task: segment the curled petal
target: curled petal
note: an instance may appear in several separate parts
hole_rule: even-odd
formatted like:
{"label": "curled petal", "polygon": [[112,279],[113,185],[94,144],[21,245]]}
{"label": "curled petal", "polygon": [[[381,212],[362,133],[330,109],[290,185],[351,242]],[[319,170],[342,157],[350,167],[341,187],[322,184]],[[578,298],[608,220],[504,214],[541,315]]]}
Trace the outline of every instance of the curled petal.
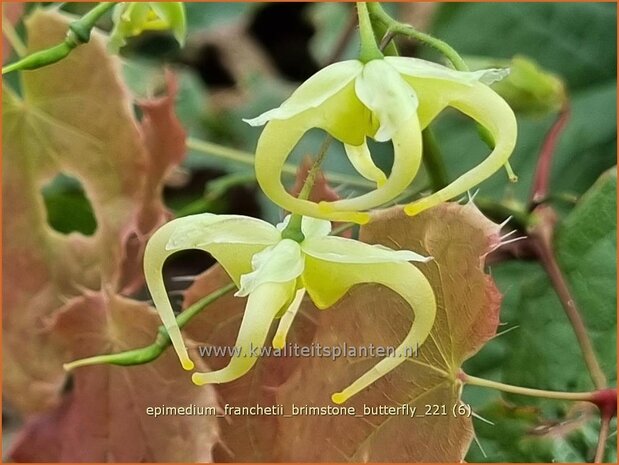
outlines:
{"label": "curled petal", "polygon": [[462,175],[446,187],[427,197],[406,206],[404,210],[409,215],[414,215],[443,202],[458,196],[477,185],[505,165],[515,146],[517,133],[517,125],[514,113],[505,101],[485,84],[477,83],[470,86],[461,86],[451,91],[449,105],[476,120],[479,124],[487,129],[495,143],[494,149],[486,159],[474,168]]}
{"label": "curled petal", "polygon": [[304,124],[296,118],[284,121],[272,121],[265,127],[257,146],[255,167],[257,179],[262,189],[271,200],[283,208],[298,214],[335,221],[349,221],[361,224],[367,223],[370,218],[369,214],[362,211],[380,206],[394,199],[406,189],[414,178],[420,166],[422,149],[420,128],[416,115],[413,115],[408,122],[393,137],[394,153],[394,162],[391,175],[381,188],[354,198],[334,201],[317,203],[296,198],[288,193],[281,182],[281,171],[287,157],[305,132],[316,125],[309,120]]}
{"label": "curled petal", "polygon": [[303,253],[320,260],[338,263],[359,264],[364,264],[417,261],[418,262],[428,262],[433,257],[426,257],[412,251],[404,250],[394,250],[381,245],[371,245],[356,240],[340,237],[331,236],[319,238],[308,238],[302,243]]}
{"label": "curled petal", "polygon": [[417,97],[412,87],[406,83],[396,69],[382,59],[377,59],[369,62],[364,66],[362,72],[355,82],[355,90],[358,97],[373,113],[373,117],[377,119],[380,125],[374,137],[376,141],[383,142],[389,140],[405,125],[416,112],[418,105]]}
{"label": "curled petal", "polygon": [[305,289],[299,289],[296,293],[295,298],[283,314],[281,318],[271,345],[276,349],[280,349],[284,348],[289,330],[300,307],[306,292]]}
{"label": "curled petal", "polygon": [[206,213],[175,220],[169,224],[174,223],[174,227],[164,248],[172,253],[184,249],[196,249],[203,250],[211,254],[224,268],[238,287],[240,284],[240,275],[252,272],[251,257],[267,247],[276,243],[280,240],[280,232],[272,225],[262,220],[236,215],[217,215]]}
{"label": "curled petal", "polygon": [[478,82],[489,85],[506,77],[509,73],[509,69],[503,68],[492,68],[474,71],[458,71],[436,63],[416,58],[402,57],[385,57],[385,61],[402,74],[410,77],[427,78],[455,81],[464,84],[471,84]]}
{"label": "curled petal", "polygon": [[168,297],[163,279],[162,272],[163,266],[166,260],[173,252],[166,249],[166,245],[179,223],[186,219],[183,218],[170,222],[164,225],[155,232],[149,240],[145,249],[144,260],[144,270],[146,283],[156,308],[176,352],[184,369],[191,370],[194,368],[194,364],[189,357],[184,342]]}
{"label": "curled petal", "polygon": [[[327,214],[321,212],[317,203],[307,200],[299,199],[288,193],[281,181],[281,174],[285,161],[305,132],[315,126],[312,120],[301,121],[300,116],[289,120],[279,121],[270,121],[263,130],[257,145],[255,166],[256,178],[262,190],[274,203],[287,210],[302,215],[338,221],[350,221],[362,224],[369,221],[369,214],[361,212],[334,212]],[[362,141],[353,141],[360,144]]]}
{"label": "curled petal", "polygon": [[199,249],[211,253],[221,264],[234,281],[239,287],[241,275],[251,272],[251,257],[279,239],[280,235],[276,228],[263,221],[229,215],[202,214],[173,220],[159,228],[148,241],[144,256],[144,271],[147,285],[156,308],[183,367],[189,371],[195,366],[188,355],[167,294],[162,274],[163,266],[168,257],[180,250],[189,249]]}
{"label": "curled petal", "polygon": [[265,343],[271,324],[278,313],[290,300],[294,292],[294,281],[286,283],[265,283],[257,287],[249,296],[235,347],[240,353],[234,355],[226,367],[217,371],[206,373],[194,373],[191,378],[196,385],[225,383],[235,380],[248,372],[256,362],[261,350]]}
{"label": "curled petal", "polygon": [[240,279],[240,286],[239,291],[234,295],[243,297],[249,295],[266,282],[279,283],[292,281],[302,274],[304,267],[304,262],[299,244],[291,239],[283,239],[275,245],[265,249],[252,257],[252,272],[242,275]]}
{"label": "curled petal", "polygon": [[376,183],[379,188],[385,183],[387,178],[383,171],[374,164],[368,147],[365,141],[361,146],[354,146],[345,144],[345,150],[348,157],[354,167],[363,177]]}
{"label": "curled petal", "polygon": [[221,243],[236,244],[241,244],[245,243],[271,245],[277,242],[280,238],[279,230],[267,222],[259,219],[238,215],[219,215],[208,213],[204,213],[176,220],[176,226],[165,248],[171,250],[182,248],[192,248]]}
{"label": "curled petal", "polygon": [[433,291],[425,276],[411,263],[349,264],[327,262],[307,256],[306,261],[306,271],[303,276],[305,286],[314,303],[320,308],[328,308],[339,300],[352,286],[362,283],[378,283],[390,288],[404,298],[414,312],[414,321],[408,334],[392,355],[385,358],[343,390],[332,395],[333,403],[341,404],[404,362],[411,353],[424,343],[433,326],[436,312],[436,303]]}
{"label": "curled petal", "polygon": [[279,107],[266,112],[253,119],[244,119],[244,121],[252,126],[261,126],[271,120],[284,120],[295,116],[309,109],[316,108],[347,86],[362,71],[363,65],[359,60],[348,60],[327,66],[315,74],[306,81]]}
{"label": "curled petal", "polygon": [[421,131],[417,115],[413,114],[407,123],[395,133],[392,141],[394,149],[394,161],[390,175],[383,185],[372,191],[353,198],[338,200],[330,202],[319,202],[320,217],[337,220],[333,215],[348,211],[366,210],[380,206],[393,200],[405,190],[413,180],[419,169],[422,156],[422,146]]}

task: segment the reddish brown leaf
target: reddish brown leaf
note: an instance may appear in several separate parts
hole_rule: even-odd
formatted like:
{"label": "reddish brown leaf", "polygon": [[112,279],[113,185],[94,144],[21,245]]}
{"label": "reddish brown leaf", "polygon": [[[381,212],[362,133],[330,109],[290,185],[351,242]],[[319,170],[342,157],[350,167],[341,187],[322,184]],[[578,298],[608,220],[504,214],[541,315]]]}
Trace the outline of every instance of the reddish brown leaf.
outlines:
{"label": "reddish brown leaf", "polygon": [[160,226],[170,219],[170,215],[163,203],[161,194],[165,179],[172,169],[182,161],[186,152],[186,134],[175,112],[175,101],[178,90],[178,86],[175,76],[168,70],[165,74],[167,87],[165,95],[138,102],[143,114],[140,124],[140,130],[144,144],[148,153],[148,162],[144,176],[145,180],[133,222],[125,231],[122,241],[125,245],[125,255],[123,259],[120,282],[123,290],[129,293],[143,285],[142,266],[142,258],[147,239]]}
{"label": "reddish brown leaf", "polygon": [[[220,421],[219,426],[221,430],[220,443],[215,450],[215,461],[250,462],[272,460],[272,449],[278,439],[279,422],[276,416],[232,416]],[[291,374],[299,361],[291,357],[273,357],[262,357],[253,369],[246,375],[230,383],[218,385],[217,390],[222,406],[228,404],[237,407],[261,405],[266,406],[275,404],[277,389]],[[204,344],[225,347],[234,345],[245,307],[246,299],[237,297],[230,293],[207,308],[187,326],[186,332],[191,338]],[[188,290],[185,296],[184,307],[230,282],[224,271],[217,265],[202,274]],[[310,302],[306,301],[296,320],[289,336],[289,342],[307,346],[311,342],[315,328],[314,319],[317,311]],[[228,363],[229,357],[204,360],[214,369],[220,369]],[[199,361],[197,350],[193,349],[192,358]]]}
{"label": "reddish brown leaf", "polygon": [[[412,218],[404,216],[399,209],[392,209],[362,229],[362,240],[395,248],[404,248],[435,257],[433,261],[420,267],[434,288],[438,303],[437,319],[429,339],[419,350],[418,357],[411,359],[346,403],[362,414],[364,406],[396,406],[404,404],[417,408],[416,416],[426,414],[426,405],[444,407],[448,415],[411,417],[378,415],[361,418],[345,416],[304,416],[283,420],[274,459],[289,461],[411,461],[462,461],[472,438],[472,426],[469,418],[452,416],[453,406],[458,404],[461,386],[456,377],[462,362],[476,352],[496,331],[500,296],[490,277],[483,273],[483,258],[498,241],[498,226],[490,222],[472,205],[445,204]],[[346,344],[358,346],[396,346],[406,333],[411,323],[410,309],[391,290],[364,285],[355,289],[337,305],[322,314],[314,342],[327,346]],[[278,403],[321,406],[330,405],[330,394],[344,387],[376,363],[376,359],[347,359],[303,358],[295,374],[279,389]]]}
{"label": "reddish brown leaf", "polygon": [[[198,387],[191,383],[189,374],[182,370],[173,351],[167,351],[155,361],[145,365],[131,367],[95,366],[76,369],[73,389],[66,395],[58,408],[38,417],[27,426],[11,453],[13,460],[24,462],[176,462],[209,462],[218,434],[215,417],[202,415],[187,416],[171,415],[155,417],[147,414],[147,407],[217,407],[214,388]],[[150,344],[160,322],[155,310],[143,303],[104,293],[87,293],[81,297],[75,298],[58,312],[54,327],[54,335],[66,345],[71,359],[126,350]],[[199,363],[198,367],[205,370],[205,364]]]}
{"label": "reddish brown leaf", "polygon": [[[22,412],[42,411],[57,403],[65,377],[60,364],[65,360],[59,348],[51,341],[48,318],[69,299],[80,296],[84,289],[98,290],[104,287],[118,292],[133,290],[141,280],[141,251],[149,233],[166,219],[166,212],[159,197],[161,181],[168,167],[178,161],[185,147],[178,141],[184,134],[171,114],[174,93],[155,102],[144,103],[146,118],[140,128],[134,116],[132,98],[119,78],[119,61],[108,54],[104,38],[94,32],[90,43],[79,47],[63,61],[22,75],[22,97],[3,84],[3,196],[3,236],[4,258],[11,266],[4,275],[3,315],[4,333],[4,396]],[[94,235],[87,237],[77,233],[64,235],[52,230],[48,224],[40,187],[61,172],[75,177],[82,183],[97,220],[97,229]],[[26,21],[30,51],[40,50],[63,40],[70,20],[56,11],[36,10]],[[160,143],[169,136],[170,143]]]}
{"label": "reddish brown leaf", "polygon": [[[461,384],[456,380],[462,362],[476,352],[496,332],[500,296],[490,277],[482,272],[485,256],[499,241],[499,227],[488,220],[472,205],[449,204],[437,207],[414,218],[405,217],[398,209],[392,209],[362,230],[365,242],[409,249],[434,256],[435,260],[421,267],[435,289],[439,307],[435,326],[428,341],[420,348],[418,356],[405,363],[347,403],[362,414],[364,405],[376,407],[407,404],[417,408],[416,417],[379,415],[361,417],[337,416],[313,416],[279,417],[257,416],[232,417],[222,426],[222,445],[215,458],[228,461],[320,462],[329,461],[462,461],[472,438],[472,426],[469,418],[453,415],[453,405],[459,405]],[[286,358],[264,357],[251,372],[235,382],[217,386],[223,403],[241,406],[281,404],[289,414],[293,406],[330,406],[330,394],[343,388],[376,363],[377,359]],[[289,340],[301,345],[342,346],[396,346],[407,332],[412,320],[410,309],[396,294],[386,288],[367,285],[355,288],[339,304],[321,313],[307,300],[302,307],[302,315],[293,325],[296,334]],[[187,329],[193,338],[218,346],[233,346],[245,301],[230,295],[206,310]],[[186,296],[187,305],[228,282],[220,268],[215,267],[199,278]],[[447,415],[425,416],[427,405],[442,412],[443,404]],[[212,366],[222,367],[228,360],[208,360]]]}

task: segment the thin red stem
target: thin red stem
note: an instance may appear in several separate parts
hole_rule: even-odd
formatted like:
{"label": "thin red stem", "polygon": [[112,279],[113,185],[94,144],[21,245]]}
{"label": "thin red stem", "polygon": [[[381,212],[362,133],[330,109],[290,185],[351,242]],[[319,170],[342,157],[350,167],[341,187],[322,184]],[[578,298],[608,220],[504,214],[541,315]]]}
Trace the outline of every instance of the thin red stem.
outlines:
{"label": "thin red stem", "polygon": [[548,132],[541,148],[535,173],[531,198],[531,202],[533,206],[543,202],[548,195],[553,156],[560,136],[568,121],[570,116],[570,110],[569,103],[565,102],[553,125]]}

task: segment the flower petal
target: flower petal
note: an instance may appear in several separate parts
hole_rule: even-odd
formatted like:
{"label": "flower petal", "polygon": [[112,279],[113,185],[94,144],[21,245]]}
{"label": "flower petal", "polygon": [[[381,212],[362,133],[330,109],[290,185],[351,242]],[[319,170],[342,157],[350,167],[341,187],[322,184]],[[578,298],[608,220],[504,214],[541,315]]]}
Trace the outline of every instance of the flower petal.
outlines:
{"label": "flower petal", "polygon": [[389,56],[391,57],[385,57],[385,61],[395,68],[400,73],[409,76],[414,77],[438,79],[456,81],[463,84],[472,84],[476,82],[480,82],[489,85],[506,77],[509,73],[509,69],[501,68],[493,68],[475,71],[458,71],[436,63],[416,58]]}
{"label": "flower petal", "polygon": [[239,355],[234,355],[227,366],[217,371],[206,373],[194,373],[192,379],[195,384],[200,385],[211,383],[216,384],[230,382],[246,374],[256,362],[260,351],[264,345],[273,320],[283,307],[290,301],[295,289],[295,281],[284,283],[275,283],[267,282],[257,287],[249,296],[240,329],[236,340],[235,349],[240,351]]}
{"label": "flower petal", "polygon": [[354,146],[345,144],[345,150],[348,157],[357,172],[367,179],[373,181],[380,187],[386,182],[386,176],[382,170],[375,165],[372,158],[366,141],[361,146]]}
{"label": "flower petal", "polygon": [[413,215],[458,196],[477,185],[505,165],[515,146],[517,134],[517,124],[515,116],[508,104],[497,94],[486,85],[480,83],[476,83],[469,86],[460,86],[449,91],[449,105],[459,110],[472,118],[488,130],[495,143],[495,147],[485,160],[461,176],[444,188],[427,197],[406,206],[404,210],[408,215]]}
{"label": "flower petal", "polygon": [[252,272],[251,262],[252,256],[280,240],[280,234],[274,226],[262,220],[236,215],[217,215],[206,213],[177,219],[172,222],[175,226],[165,246],[170,255],[175,252],[182,249],[198,249],[210,253],[222,266],[233,280],[235,284],[239,287],[241,275]]}
{"label": "flower petal", "polygon": [[393,200],[403,192],[411,183],[415,177],[420,167],[422,155],[422,143],[421,132],[417,115],[413,114],[407,123],[400,128],[393,137],[394,155],[394,161],[389,178],[381,187],[362,195],[347,199],[319,203],[319,216],[323,218],[336,220],[335,214],[343,215],[341,212],[350,212],[375,208]]}
{"label": "flower petal", "polygon": [[408,355],[424,343],[432,328],[436,313],[436,301],[432,288],[423,274],[413,265],[409,263],[349,264],[328,262],[307,256],[306,261],[306,270],[303,276],[304,285],[313,301],[319,308],[328,308],[337,302],[354,285],[364,283],[375,283],[384,285],[397,293],[409,304],[415,315],[413,323],[408,334],[392,355],[385,358],[342,391],[332,395],[333,403],[341,404],[407,360]]}
{"label": "flower petal", "polygon": [[[331,222],[327,220],[324,220],[303,215],[301,227],[303,234],[306,238],[311,237],[321,237],[328,236],[331,232]],[[276,225],[276,228],[281,232],[287,227],[291,219],[291,215],[287,215],[282,222]]]}
{"label": "flower petal", "polygon": [[268,111],[252,119],[244,119],[244,121],[252,126],[261,126],[271,120],[282,120],[291,118],[309,109],[317,107],[339,92],[359,74],[364,66],[357,60],[348,60],[330,65],[319,71],[298,87],[290,97],[279,107]]}
{"label": "flower petal", "polygon": [[167,25],[167,29],[171,30],[179,44],[182,46],[184,45],[187,33],[186,22],[185,7],[182,2],[150,2],[149,4],[152,9]]}
{"label": "flower petal", "polygon": [[253,256],[252,261],[252,272],[242,275],[240,279],[240,287],[235,296],[247,296],[264,283],[280,283],[294,280],[301,275],[304,269],[304,262],[299,244],[291,239],[283,239],[275,245],[267,248]]}
{"label": "flower petal", "polygon": [[369,61],[355,81],[355,91],[360,100],[374,113],[374,117],[378,119],[380,125],[373,138],[378,141],[386,141],[391,139],[410,119],[417,110],[418,102],[415,92],[403,79],[397,70],[386,61],[381,59]]}
{"label": "flower petal", "polygon": [[[288,211],[306,216],[341,221],[351,221],[363,224],[369,220],[368,213],[352,212],[325,214],[320,211],[317,203],[297,198],[288,193],[283,184],[281,178],[282,169],[286,160],[305,132],[319,124],[325,124],[325,121],[320,122],[317,116],[308,111],[308,115],[301,115],[289,120],[269,122],[261,134],[256,151],[255,164],[256,178],[263,192],[276,204]],[[361,143],[366,135],[362,135],[360,140],[352,139],[345,143]]]}
{"label": "flower petal", "polygon": [[165,246],[181,220],[187,220],[187,218],[172,221],[164,225],[153,234],[146,245],[143,262],[144,266],[145,280],[156,309],[168,334],[175,350],[184,369],[189,370],[193,370],[194,364],[189,357],[179,328],[174,315],[164,283],[162,273],[163,266],[166,260],[173,252],[166,250]]}
{"label": "flower petal", "polygon": [[394,250],[381,245],[372,245],[351,239],[333,236],[327,237],[306,239],[302,244],[303,253],[318,259],[330,262],[356,264],[386,263],[415,261],[424,263],[430,261],[433,257],[425,257],[409,250]]}
{"label": "flower petal", "polygon": [[211,244],[257,244],[272,245],[280,239],[280,233],[274,226],[267,222],[259,219],[238,215],[220,215],[205,213],[175,220],[176,226],[166,246],[167,251],[182,248],[195,248],[207,246]]}
{"label": "flower petal", "polygon": [[184,368],[189,370],[193,369],[193,364],[188,355],[169,300],[163,279],[162,270],[166,259],[178,251],[186,249],[199,249],[211,253],[239,287],[241,275],[251,272],[251,260],[254,255],[280,239],[280,234],[275,227],[263,221],[234,215],[224,215],[202,214],[176,219],[162,226],[150,238],[145,249],[144,260],[144,269],[147,286],[157,310]]}
{"label": "flower petal", "polygon": [[292,302],[281,317],[274,337],[271,345],[276,349],[283,349],[286,343],[287,335],[297,313],[300,307],[306,292],[305,289],[299,289],[296,294]]}
{"label": "flower petal", "polygon": [[307,216],[302,217],[302,223],[301,228],[305,238],[316,238],[328,236],[331,232],[331,222],[327,220],[320,219]]}

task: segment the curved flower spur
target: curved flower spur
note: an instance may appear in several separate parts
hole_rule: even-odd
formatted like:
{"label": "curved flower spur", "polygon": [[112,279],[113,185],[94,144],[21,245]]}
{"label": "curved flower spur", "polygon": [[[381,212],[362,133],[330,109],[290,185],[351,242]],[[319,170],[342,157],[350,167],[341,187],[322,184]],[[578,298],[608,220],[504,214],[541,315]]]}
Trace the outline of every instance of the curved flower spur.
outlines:
{"label": "curved flower spur", "polygon": [[249,371],[257,360],[256,348],[264,346],[272,321],[279,318],[278,328],[271,344],[276,348],[284,348],[288,331],[306,293],[318,308],[327,309],[339,301],[352,286],[363,283],[379,283],[395,291],[411,306],[415,316],[409,333],[395,351],[343,390],[332,395],[333,402],[340,404],[404,362],[410,350],[423,344],[434,323],[436,308],[434,293],[426,278],[410,261],[426,262],[431,259],[407,250],[396,251],[380,245],[370,245],[354,240],[329,235],[331,228],[329,221],[304,217],[301,226],[304,238],[301,242],[281,237],[290,217],[276,227],[262,220],[236,215],[218,215],[206,213],[171,221],[158,230],[149,241],[145,252],[144,265],[147,284],[156,307],[182,364],[187,371],[195,366],[189,357],[167,295],[162,276],[162,267],[168,257],[178,251],[191,248],[203,250],[213,255],[230,276],[239,289],[235,296],[249,297],[236,342],[240,354],[234,356],[225,368],[207,373],[194,373],[192,379],[196,384],[223,383],[239,378]]}
{"label": "curved flower spur", "polygon": [[[281,106],[246,122],[254,126],[266,125],[257,144],[255,166],[257,179],[262,189],[275,203],[292,212],[326,219],[364,223],[369,222],[369,213],[361,211],[378,207],[394,199],[408,187],[419,170],[422,154],[421,132],[443,109],[450,106],[469,116],[487,130],[494,143],[494,150],[485,160],[444,188],[427,197],[406,206],[405,213],[412,215],[466,192],[505,165],[515,146],[517,129],[514,113],[504,100],[487,85],[507,75],[507,70],[491,69],[472,72],[458,71],[420,59],[392,56],[376,58],[364,63],[359,60],[349,60],[327,66],[301,85]],[[344,144],[348,157],[359,174],[377,183],[376,190],[353,198],[317,203],[295,198],[286,191],[279,176],[286,160],[304,134],[312,128],[320,128]],[[374,163],[366,142],[368,136],[379,142],[393,141],[394,159],[389,179]]]}

